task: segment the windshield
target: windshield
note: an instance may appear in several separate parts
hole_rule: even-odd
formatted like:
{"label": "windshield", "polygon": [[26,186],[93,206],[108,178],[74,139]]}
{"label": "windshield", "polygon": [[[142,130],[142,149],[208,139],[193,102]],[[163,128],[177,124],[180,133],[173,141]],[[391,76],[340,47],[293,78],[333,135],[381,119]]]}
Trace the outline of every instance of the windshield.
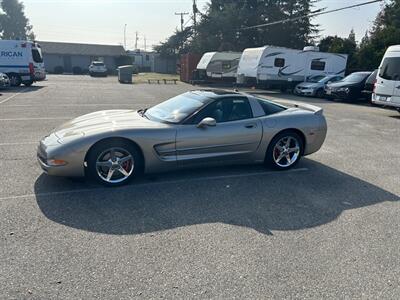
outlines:
{"label": "windshield", "polygon": [[333,78],[330,76],[326,76],[328,77],[324,77],[317,82],[322,83],[326,83]]}
{"label": "windshield", "polygon": [[346,77],[341,81],[343,82],[360,82],[364,80],[369,74],[361,73],[354,73]]}
{"label": "windshield", "polygon": [[145,116],[150,119],[174,124],[179,123],[210,101],[209,98],[202,97],[193,93],[186,93],[170,99],[151,108],[146,111]]}
{"label": "windshield", "polygon": [[325,76],[323,75],[319,75],[311,77],[310,77],[308,81],[309,82],[314,83],[321,82],[319,81],[325,78]]}
{"label": "windshield", "polygon": [[43,59],[41,54],[41,50],[38,48],[32,48],[32,57],[34,62],[37,63],[43,63]]}

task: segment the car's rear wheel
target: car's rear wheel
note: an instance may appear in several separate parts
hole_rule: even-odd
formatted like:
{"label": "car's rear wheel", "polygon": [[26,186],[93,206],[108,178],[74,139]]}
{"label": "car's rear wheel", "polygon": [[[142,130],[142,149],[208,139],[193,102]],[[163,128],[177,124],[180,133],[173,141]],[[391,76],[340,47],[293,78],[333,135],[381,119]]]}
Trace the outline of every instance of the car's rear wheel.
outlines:
{"label": "car's rear wheel", "polygon": [[286,170],[291,168],[295,166],[299,161],[303,153],[304,146],[302,138],[294,131],[286,131],[281,133],[274,137],[269,146],[267,151],[266,158],[266,163],[270,166],[276,169],[281,170]]}
{"label": "car's rear wheel", "polygon": [[89,177],[95,180],[99,183],[106,186],[118,186],[126,184],[132,180],[142,169],[142,158],[139,152],[135,146],[128,142],[120,140],[122,141],[106,141],[95,146],[89,153],[87,161],[88,173]]}

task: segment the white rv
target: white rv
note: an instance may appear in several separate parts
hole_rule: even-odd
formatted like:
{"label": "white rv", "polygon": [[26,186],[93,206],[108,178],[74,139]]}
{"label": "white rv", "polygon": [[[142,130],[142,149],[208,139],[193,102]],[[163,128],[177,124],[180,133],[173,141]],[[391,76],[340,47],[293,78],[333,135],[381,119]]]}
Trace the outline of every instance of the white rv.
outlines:
{"label": "white rv", "polygon": [[214,79],[222,79],[229,80],[227,79],[235,80],[238,66],[242,53],[236,52],[206,52],[202,57],[197,66],[200,78],[205,78],[203,77]]}
{"label": "white rv", "polygon": [[310,76],[319,75],[337,75],[344,76],[346,68],[348,56],[346,54],[324,53],[319,51],[318,47],[306,47],[302,50],[291,49],[287,48],[270,46],[265,46],[258,48],[249,48],[244,51],[240,60],[237,72],[237,84],[244,84],[252,83],[268,87],[269,86],[281,87],[283,89],[288,87],[292,88],[299,83],[307,80]]}
{"label": "white rv", "polygon": [[35,81],[44,80],[46,76],[40,45],[35,42],[14,40],[0,40],[0,72],[8,75],[12,86],[18,86],[22,84],[29,86]]}

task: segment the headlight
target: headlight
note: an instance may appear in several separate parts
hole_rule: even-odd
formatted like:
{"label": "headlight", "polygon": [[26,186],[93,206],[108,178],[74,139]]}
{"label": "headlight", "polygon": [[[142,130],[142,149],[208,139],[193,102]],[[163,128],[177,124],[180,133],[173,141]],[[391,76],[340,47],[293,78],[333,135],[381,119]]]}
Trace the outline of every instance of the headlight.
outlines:
{"label": "headlight", "polygon": [[350,89],[347,87],[345,88],[339,88],[338,91],[341,92],[349,93]]}

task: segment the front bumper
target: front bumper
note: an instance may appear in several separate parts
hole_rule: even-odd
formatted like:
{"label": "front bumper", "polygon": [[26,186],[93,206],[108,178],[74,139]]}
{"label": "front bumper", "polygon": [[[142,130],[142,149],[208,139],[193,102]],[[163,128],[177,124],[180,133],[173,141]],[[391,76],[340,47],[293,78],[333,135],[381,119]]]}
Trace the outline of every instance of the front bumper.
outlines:
{"label": "front bumper", "polygon": [[324,90],[326,97],[338,99],[348,99],[350,95],[350,92],[341,91],[335,90]]}
{"label": "front bumper", "polygon": [[[78,152],[71,149],[66,148],[62,145],[57,143],[57,137],[53,134],[52,134],[41,141],[37,149],[37,159],[40,167],[46,174],[54,176],[69,177],[81,177],[85,176],[85,172],[84,161],[85,153]],[[65,165],[51,165],[47,162],[51,160],[61,160],[67,162]]]}
{"label": "front bumper", "polygon": [[296,95],[307,96],[315,96],[315,91],[316,93],[315,89],[303,89],[295,88],[294,92]]}

